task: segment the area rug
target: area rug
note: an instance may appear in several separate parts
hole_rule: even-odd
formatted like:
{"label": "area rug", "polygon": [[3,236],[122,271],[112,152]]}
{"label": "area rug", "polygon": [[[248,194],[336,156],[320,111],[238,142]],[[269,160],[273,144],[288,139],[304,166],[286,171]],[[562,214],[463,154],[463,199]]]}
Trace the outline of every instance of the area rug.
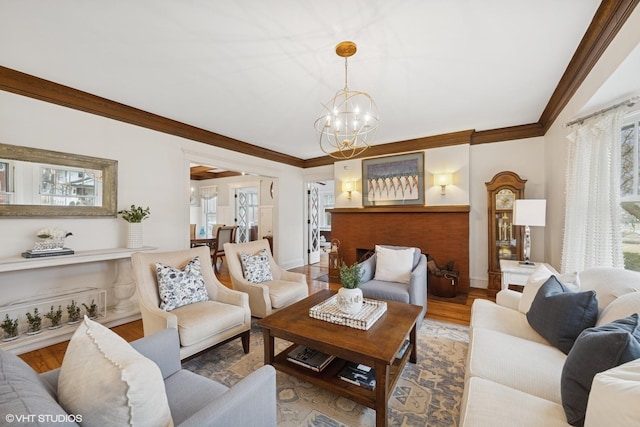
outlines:
{"label": "area rug", "polygon": [[[457,426],[459,418],[459,410],[464,384],[464,366],[468,345],[468,328],[460,325],[426,319],[418,333],[418,364],[407,363],[389,401],[389,426]],[[375,426],[375,411],[342,397],[337,396],[292,376],[277,372],[278,427],[338,427]],[[184,363],[184,368],[222,383],[231,386],[263,365],[263,344],[262,331],[253,321],[250,354],[244,355],[239,339],[228,343]],[[276,338],[276,352],[284,349],[291,343]]]}

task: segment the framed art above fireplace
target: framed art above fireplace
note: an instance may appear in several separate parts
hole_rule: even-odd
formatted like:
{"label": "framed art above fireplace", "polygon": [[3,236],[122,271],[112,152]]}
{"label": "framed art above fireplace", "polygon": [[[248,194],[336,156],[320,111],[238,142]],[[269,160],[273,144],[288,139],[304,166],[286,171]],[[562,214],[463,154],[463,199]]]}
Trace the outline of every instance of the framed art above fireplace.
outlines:
{"label": "framed art above fireplace", "polygon": [[417,205],[425,205],[424,194],[425,190],[424,183],[424,152],[389,156],[362,160],[362,187],[363,206]]}

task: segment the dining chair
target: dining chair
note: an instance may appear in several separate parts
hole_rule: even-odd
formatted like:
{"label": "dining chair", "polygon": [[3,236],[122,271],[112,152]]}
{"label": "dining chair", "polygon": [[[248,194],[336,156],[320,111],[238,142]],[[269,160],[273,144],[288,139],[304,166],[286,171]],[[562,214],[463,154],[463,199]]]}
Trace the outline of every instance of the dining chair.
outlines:
{"label": "dining chair", "polygon": [[211,254],[212,262],[215,272],[219,274],[218,260],[220,260],[221,265],[225,256],[224,243],[233,243],[235,240],[235,235],[237,226],[223,226],[218,228],[216,235],[216,239],[214,247]]}

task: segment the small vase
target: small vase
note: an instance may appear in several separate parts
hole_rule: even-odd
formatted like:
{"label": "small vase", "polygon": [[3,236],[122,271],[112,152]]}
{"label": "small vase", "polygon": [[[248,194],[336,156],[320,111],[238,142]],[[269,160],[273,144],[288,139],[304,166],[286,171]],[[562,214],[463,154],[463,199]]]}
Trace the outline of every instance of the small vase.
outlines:
{"label": "small vase", "polygon": [[355,288],[351,289],[343,287],[339,289],[337,297],[337,306],[343,313],[348,314],[355,314],[361,311],[363,304],[363,294],[360,288]]}
{"label": "small vase", "polygon": [[127,234],[127,248],[141,248],[143,245],[143,234],[142,223],[128,223]]}

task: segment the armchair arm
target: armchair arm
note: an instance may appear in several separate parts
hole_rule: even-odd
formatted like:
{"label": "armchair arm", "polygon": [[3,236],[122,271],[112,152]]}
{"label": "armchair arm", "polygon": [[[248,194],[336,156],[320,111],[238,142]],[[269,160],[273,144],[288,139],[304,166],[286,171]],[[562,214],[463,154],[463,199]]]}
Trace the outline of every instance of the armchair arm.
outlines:
{"label": "armchair arm", "polygon": [[410,303],[422,306],[426,304],[427,292],[427,261],[426,256],[422,254],[418,263],[412,272],[410,277],[409,288]]}
{"label": "armchair arm", "polygon": [[276,398],[276,378],[275,369],[270,365],[265,365],[238,382],[226,392],[183,422],[181,426],[192,426],[196,427],[205,426],[234,426],[261,427],[276,426],[277,418],[276,411],[277,407]]}
{"label": "armchair arm", "polygon": [[283,270],[280,275],[280,280],[288,281],[301,283],[307,285],[306,278],[305,274]]}
{"label": "armchair arm", "polygon": [[180,350],[180,344],[177,329],[173,328],[169,329],[164,329],[158,332],[134,341],[130,343],[132,347],[143,355],[156,363],[159,367],[165,379],[181,369]]}
{"label": "armchair arm", "polygon": [[223,287],[218,288],[217,292],[215,296],[215,300],[224,303],[241,307],[249,307],[249,301],[247,293],[245,292],[227,288],[226,286],[221,286]]}
{"label": "armchair arm", "polygon": [[145,301],[142,299],[138,300],[143,322],[144,335],[147,336],[168,328],[177,329],[177,317],[173,314],[160,309],[159,307],[151,306]]}
{"label": "armchair arm", "polygon": [[253,283],[244,279],[232,278],[234,288],[238,291],[248,294],[248,302],[252,316],[259,317],[264,317],[271,313],[272,308],[269,293],[269,288],[265,285]]}

